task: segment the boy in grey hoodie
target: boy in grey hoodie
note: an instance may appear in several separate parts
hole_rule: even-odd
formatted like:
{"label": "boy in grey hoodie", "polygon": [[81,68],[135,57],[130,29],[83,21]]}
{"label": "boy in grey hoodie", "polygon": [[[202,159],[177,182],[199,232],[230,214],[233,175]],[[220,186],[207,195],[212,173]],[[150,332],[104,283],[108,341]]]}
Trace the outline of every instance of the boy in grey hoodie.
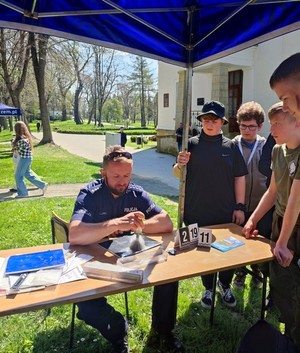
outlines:
{"label": "boy in grey hoodie", "polygon": [[[266,139],[258,134],[263,125],[265,117],[265,113],[261,105],[257,102],[251,101],[241,105],[237,113],[237,122],[238,122],[241,134],[237,136],[233,139],[237,144],[247,166],[248,174],[245,176],[246,180],[246,187],[245,202],[246,206],[245,221],[246,222],[258,204],[262,196],[265,192],[267,188],[266,183],[266,176],[259,171],[259,162],[262,154],[262,150],[265,143]],[[258,224],[259,234],[269,238],[271,233],[272,221],[272,215],[270,211]],[[236,273],[234,281],[234,286],[243,289],[246,277],[246,273],[239,269]],[[262,275],[258,265],[251,265],[252,270],[257,276],[262,277]],[[257,287],[262,287],[262,282],[257,278],[253,276],[252,281],[253,285]]]}

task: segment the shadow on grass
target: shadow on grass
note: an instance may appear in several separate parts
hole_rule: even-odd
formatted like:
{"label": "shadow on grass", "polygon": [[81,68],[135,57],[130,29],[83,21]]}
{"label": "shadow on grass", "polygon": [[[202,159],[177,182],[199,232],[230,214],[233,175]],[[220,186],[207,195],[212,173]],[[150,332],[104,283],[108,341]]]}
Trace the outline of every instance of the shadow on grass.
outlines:
{"label": "shadow on grass", "polygon": [[[186,349],[186,353],[205,353],[226,352],[235,353],[242,338],[250,327],[256,323],[260,319],[261,303],[261,290],[249,286],[247,290],[238,291],[234,291],[238,305],[234,308],[229,308],[224,305],[219,294],[217,292],[213,324],[210,326],[210,310],[202,308],[200,301],[201,293],[199,293],[199,298],[188,306],[186,311],[180,317],[177,323],[176,330],[177,336],[181,339],[184,344]],[[267,319],[273,326],[278,327],[278,317],[276,311],[267,312]]]}
{"label": "shadow on grass", "polygon": [[12,159],[12,154],[11,150],[7,149],[9,150],[4,150],[0,152],[0,160],[5,159]]}
{"label": "shadow on grass", "polygon": [[4,192],[0,192],[0,201],[4,201],[13,200],[14,198],[15,192],[12,192],[8,190]]}
{"label": "shadow on grass", "polygon": [[99,171],[102,167],[102,164],[100,163],[93,162],[91,161],[87,161],[89,162],[85,162],[83,163],[89,166],[95,167],[97,171],[97,173],[95,173],[91,174],[91,177],[95,179],[99,179],[101,176]]}
{"label": "shadow on grass", "polygon": [[45,331],[39,333],[34,337],[32,353],[48,353],[59,352],[86,353],[90,352],[97,353],[112,353],[114,352],[111,346],[96,330],[81,322],[76,320],[74,336],[72,349],[69,348],[70,336],[70,328],[68,327],[51,329],[46,327]]}
{"label": "shadow on grass", "polygon": [[226,352],[235,353],[240,339],[250,326],[248,322],[244,319],[242,314],[234,310],[225,307],[218,296],[217,297],[213,324],[210,326],[210,311],[201,307],[201,303],[192,303],[188,308],[185,313],[178,321],[177,332],[177,336],[181,338],[185,346],[187,353],[203,353]]}
{"label": "shadow on grass", "polygon": [[[0,202],[9,201],[14,201],[12,200],[18,201],[31,199],[38,198],[42,197],[44,195],[38,194],[32,194],[30,193],[27,197],[21,198],[16,198],[17,194],[15,191],[14,191],[6,190],[8,191],[0,192]],[[38,190],[38,188],[33,186],[34,187],[27,187],[28,191],[30,192],[33,190]]]}
{"label": "shadow on grass", "polygon": [[91,161],[87,161],[89,162],[85,162],[83,163],[89,166],[93,166],[100,169],[101,167],[102,169],[102,163],[93,162]]}

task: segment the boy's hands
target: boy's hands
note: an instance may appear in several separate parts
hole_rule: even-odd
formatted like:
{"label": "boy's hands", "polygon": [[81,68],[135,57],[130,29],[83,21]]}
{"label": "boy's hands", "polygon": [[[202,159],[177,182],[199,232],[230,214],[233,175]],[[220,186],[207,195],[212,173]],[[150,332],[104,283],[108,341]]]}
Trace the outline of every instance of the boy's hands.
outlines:
{"label": "boy's hands", "polygon": [[249,219],[245,225],[243,229],[243,234],[244,234],[246,238],[255,238],[258,234],[258,230],[256,230],[256,223],[254,223],[249,217]]}
{"label": "boy's hands", "polygon": [[279,264],[283,267],[288,267],[292,261],[293,259],[293,253],[288,249],[286,245],[282,245],[277,242],[273,250],[273,253],[277,260]]}
{"label": "boy's hands", "polygon": [[[293,259],[293,253],[288,249],[286,245],[282,244],[280,244],[277,240],[277,242],[273,250],[273,253],[277,260],[279,264],[283,267],[288,267],[292,261]],[[244,234],[246,238],[255,238],[258,234],[258,230],[254,229],[256,228],[256,223],[253,222],[250,217],[243,229],[243,234]]]}
{"label": "boy's hands", "polygon": [[232,218],[232,222],[238,225],[239,225],[243,224],[245,219],[245,215],[243,211],[239,210],[234,210],[233,213]]}
{"label": "boy's hands", "polygon": [[184,166],[189,162],[190,157],[191,153],[186,151],[183,151],[179,152],[177,159],[177,163],[179,167]]}

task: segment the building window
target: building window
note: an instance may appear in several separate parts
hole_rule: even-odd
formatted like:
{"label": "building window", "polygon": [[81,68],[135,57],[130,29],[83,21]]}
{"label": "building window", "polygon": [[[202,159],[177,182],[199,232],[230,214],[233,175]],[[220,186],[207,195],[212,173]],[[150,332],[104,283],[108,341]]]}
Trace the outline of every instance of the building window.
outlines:
{"label": "building window", "polygon": [[205,101],[204,98],[197,98],[197,106],[203,106]]}
{"label": "building window", "polygon": [[235,132],[239,133],[239,127],[236,121],[236,114],[238,109],[242,103],[243,78],[243,72],[242,70],[238,70],[236,71],[232,71],[228,73],[228,110],[229,128],[229,132],[235,133]]}
{"label": "building window", "polygon": [[167,93],[163,94],[163,107],[169,107],[169,95],[170,94]]}

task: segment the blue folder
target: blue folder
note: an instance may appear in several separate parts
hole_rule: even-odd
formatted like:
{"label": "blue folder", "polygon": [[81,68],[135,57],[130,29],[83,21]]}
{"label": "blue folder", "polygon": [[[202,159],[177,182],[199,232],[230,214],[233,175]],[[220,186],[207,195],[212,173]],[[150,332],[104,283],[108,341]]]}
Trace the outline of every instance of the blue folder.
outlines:
{"label": "blue folder", "polygon": [[57,249],[53,250],[48,250],[44,251],[25,254],[13,255],[9,257],[7,263],[5,273],[6,275],[15,274],[40,270],[64,265],[65,263],[65,258],[64,253],[62,249]]}

